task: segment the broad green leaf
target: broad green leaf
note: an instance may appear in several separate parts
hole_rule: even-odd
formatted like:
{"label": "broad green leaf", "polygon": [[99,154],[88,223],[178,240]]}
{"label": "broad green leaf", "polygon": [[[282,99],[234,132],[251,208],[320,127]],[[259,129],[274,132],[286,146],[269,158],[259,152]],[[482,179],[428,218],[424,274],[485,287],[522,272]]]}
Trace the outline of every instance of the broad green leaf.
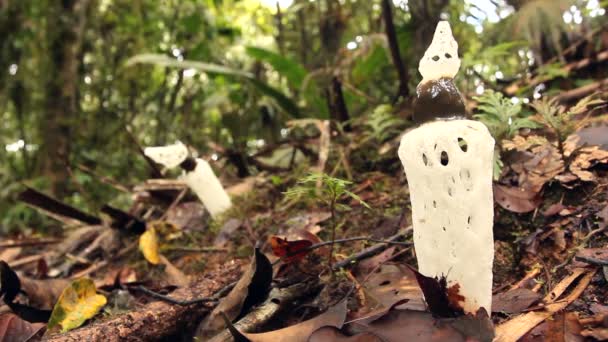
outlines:
{"label": "broad green leaf", "polygon": [[151,263],[156,265],[160,262],[159,247],[158,239],[156,231],[153,227],[149,227],[140,237],[139,242],[139,248],[142,253],[146,259]]}
{"label": "broad green leaf", "polygon": [[378,69],[388,61],[388,60],[385,48],[381,45],[377,44],[369,53],[358,61],[355,65],[352,70],[352,74],[353,78],[355,84],[358,84],[368,79],[373,76]]}
{"label": "broad green leaf", "polygon": [[254,78],[254,75],[250,73],[216,64],[195,61],[187,60],[180,61],[174,58],[160,54],[140,54],[128,59],[125,65],[128,67],[138,64],[151,64],[155,65],[185,69],[195,69],[202,72],[208,73],[212,73],[230,76],[236,76],[248,78]]}
{"label": "broad green leaf", "polygon": [[286,77],[290,85],[294,88],[298,88],[301,84],[306,76],[307,72],[303,66],[294,60],[272,51],[256,47],[249,46],[245,48],[248,55],[255,59],[269,63],[275,70],[285,77]]}
{"label": "broad green leaf", "polygon": [[105,296],[97,294],[95,286],[92,280],[87,278],[82,278],[74,281],[67,287],[63,291],[54,307],[48,323],[48,330],[61,325],[61,331],[66,332],[82,325],[87,320],[95,316],[107,302]]}
{"label": "broad green leaf", "polygon": [[300,117],[299,109],[295,103],[281,92],[266,83],[259,80],[252,74],[247,72],[220,65],[188,60],[184,60],[180,61],[176,59],[160,54],[140,54],[129,59],[126,63],[126,67],[138,64],[150,64],[183,69],[195,69],[202,72],[242,78],[248,81],[258,89],[263,94],[275,100],[276,104],[282,109],[290,115],[294,117]]}
{"label": "broad green leaf", "polygon": [[286,112],[291,116],[295,118],[300,118],[301,116],[298,108],[296,104],[290,99],[278,90],[263,82],[254,78],[248,78],[248,81],[252,83],[259,91],[275,100],[277,105],[278,105]]}

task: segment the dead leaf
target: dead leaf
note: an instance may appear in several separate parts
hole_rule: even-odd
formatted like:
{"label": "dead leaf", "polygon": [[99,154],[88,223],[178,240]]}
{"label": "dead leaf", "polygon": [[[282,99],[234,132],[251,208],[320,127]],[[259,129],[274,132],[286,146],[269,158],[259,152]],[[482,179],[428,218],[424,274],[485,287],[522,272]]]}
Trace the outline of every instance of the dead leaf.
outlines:
{"label": "dead leaf", "polygon": [[293,217],[288,220],[287,223],[291,229],[297,230],[299,229],[312,231],[313,233],[317,232],[313,231],[314,227],[330,218],[332,213],[325,211],[314,211]]}
{"label": "dead leaf", "polygon": [[[557,312],[562,310],[580,296],[590,282],[596,270],[591,270],[578,268],[574,270],[572,274],[563,279],[542,301],[546,304],[542,311],[533,311],[522,314],[503,323],[497,326],[496,331],[496,341],[501,342],[516,342],[528,332],[542,322],[549,318]],[[572,283],[580,278],[578,283],[567,296],[561,298],[562,294],[569,288]]]}
{"label": "dead leaf", "polygon": [[510,167],[518,174],[518,181],[519,187],[526,189],[534,193],[538,193],[542,189],[543,185],[564,171],[564,167],[562,157],[557,148],[553,144],[545,143],[545,144],[531,147],[529,151],[521,152],[517,153],[518,158],[510,163]]}
{"label": "dead leaf", "polygon": [[518,288],[498,294],[493,296],[492,301],[492,312],[501,312],[511,314],[520,313],[541,298],[541,295],[531,290],[524,288]]}
{"label": "dead leaf", "polygon": [[569,170],[581,180],[591,182],[596,180],[596,176],[587,169],[589,169],[597,164],[604,163],[608,163],[608,151],[603,150],[596,146],[592,146],[586,147],[577,150],[574,160],[569,164]]}
{"label": "dead leaf", "polygon": [[408,302],[398,308],[405,309],[420,310],[424,311],[426,308],[423,298],[423,294],[418,285],[417,281],[413,272],[406,268],[395,265],[383,265],[378,271],[370,276],[365,287],[367,294],[384,307],[389,307],[401,300],[407,299]]}
{"label": "dead leaf", "polygon": [[0,315],[0,342],[16,342],[27,341],[35,335],[46,326],[42,323],[30,323],[11,313],[5,313]]}
{"label": "dead leaf", "polygon": [[370,322],[358,321],[350,324],[350,329],[355,333],[372,333],[380,337],[382,341],[405,341],[428,342],[465,342],[465,337],[458,331],[449,324],[447,320],[434,319],[432,314],[428,312],[405,310],[391,310],[385,315]]}
{"label": "dead leaf", "polygon": [[80,326],[87,320],[95,316],[107,302],[105,296],[97,294],[95,286],[92,280],[87,278],[83,278],[74,281],[64,290],[54,308],[48,324],[48,330],[55,328],[53,327],[61,326],[61,331],[64,332],[74,329]]}
{"label": "dead leaf", "polygon": [[[39,280],[32,279],[24,276],[19,277],[4,261],[0,261],[0,297],[3,296],[3,300],[11,309],[15,313],[21,318],[30,322],[46,322],[49,318],[51,312],[48,309],[52,308],[64,287],[69,281],[61,279]],[[27,297],[29,305],[25,305],[17,302],[16,299],[20,293]]]}
{"label": "dead leaf", "polygon": [[542,146],[549,143],[547,139],[544,137],[536,135],[531,135],[524,137],[520,135],[516,135],[513,139],[509,140],[506,139],[501,142],[502,147],[506,150],[515,150],[520,152],[524,152],[529,150],[534,147],[538,146]]}
{"label": "dead leaf", "polygon": [[15,247],[13,248],[7,248],[1,251],[0,254],[0,260],[4,260],[7,263],[9,263],[17,258],[20,254],[23,248],[19,247]]}
{"label": "dead leaf", "polygon": [[115,268],[108,271],[102,281],[96,282],[97,288],[103,288],[106,290],[111,290],[117,288],[119,288],[123,285],[136,282],[137,280],[137,275],[134,269],[128,267]]}
{"label": "dead leaf", "polygon": [[408,266],[413,273],[424,295],[424,298],[430,311],[434,316],[446,318],[462,316],[464,313],[460,303],[466,299],[458,293],[459,284],[455,284],[448,288],[447,285],[447,281],[445,277],[437,278],[426,277],[413,268]]}
{"label": "dead leaf", "polygon": [[180,287],[185,287],[189,285],[190,281],[187,275],[186,275],[180,270],[176,267],[167,259],[164,256],[160,255],[159,259],[160,263],[165,266],[165,273],[167,277],[167,282],[173,285]]}
{"label": "dead leaf", "polygon": [[233,218],[229,218],[223,225],[214,241],[214,245],[220,247],[225,246],[228,241],[233,237],[235,232],[243,225],[243,221]]}
{"label": "dead leaf", "polygon": [[284,263],[292,263],[300,261],[303,258],[310,252],[309,248],[314,243],[308,240],[304,240],[288,241],[277,236],[269,236],[269,241],[274,255],[280,258],[283,258]]}
{"label": "dead leaf", "polygon": [[314,332],[309,338],[307,342],[331,342],[335,341],[340,342],[340,341],[347,342],[383,342],[383,340],[375,334],[367,332],[358,334],[351,336],[344,335],[340,330],[334,327],[322,327]]}
{"label": "dead leaf", "polygon": [[153,227],[148,227],[148,229],[140,236],[139,241],[139,248],[142,253],[148,262],[157,265],[160,261],[159,247],[158,238],[156,231]]}
{"label": "dead leaf", "polygon": [[320,328],[328,326],[332,327],[341,328],[346,318],[347,310],[347,301],[344,300],[330,308],[324,313],[314,318],[285,328],[264,333],[241,333],[245,336],[252,342],[306,342],[312,334]]}
{"label": "dead leaf", "polygon": [[396,247],[397,246],[393,246],[386,249],[381,253],[369,258],[365,259],[361,261],[357,264],[355,269],[357,274],[362,275],[366,275],[376,268],[390,259],[395,251]]}
{"label": "dead leaf", "polygon": [[494,184],[494,199],[500,206],[507,210],[518,213],[526,213],[532,211],[537,208],[540,203],[541,203],[537,196],[537,193],[532,191],[521,188],[502,186],[504,185]]}
{"label": "dead leaf", "polygon": [[592,263],[595,262],[595,264],[604,263],[608,263],[608,248],[604,247],[605,248],[586,248],[579,251],[577,253],[575,256],[575,260],[577,261],[577,265],[584,266],[588,263]]}
{"label": "dead leaf", "polygon": [[542,212],[542,215],[546,217],[550,217],[559,213],[566,208],[562,203],[556,203],[549,206],[549,207]]}
{"label": "dead leaf", "polygon": [[204,206],[200,202],[187,202],[181,203],[169,209],[166,214],[166,221],[174,225],[182,230],[198,231],[202,231],[206,228],[205,221],[205,215],[206,211]]}
{"label": "dead leaf", "polygon": [[581,327],[575,314],[570,313],[558,312],[552,319],[544,321],[529,332],[518,341],[521,342],[542,342],[546,341],[557,342],[581,342],[584,340],[580,335]]}
{"label": "dead leaf", "polygon": [[208,340],[221,330],[225,328],[225,323],[222,315],[225,315],[229,321],[233,321],[243,313],[248,310],[254,305],[260,302],[267,296],[272,278],[272,266],[264,254],[257,248],[256,248],[250,265],[233,289],[199,325],[197,329],[196,337],[204,341]]}
{"label": "dead leaf", "polygon": [[599,327],[601,328],[587,329],[582,331],[580,335],[587,337],[592,337],[597,340],[600,341],[607,341],[608,339],[608,328],[603,328]]}

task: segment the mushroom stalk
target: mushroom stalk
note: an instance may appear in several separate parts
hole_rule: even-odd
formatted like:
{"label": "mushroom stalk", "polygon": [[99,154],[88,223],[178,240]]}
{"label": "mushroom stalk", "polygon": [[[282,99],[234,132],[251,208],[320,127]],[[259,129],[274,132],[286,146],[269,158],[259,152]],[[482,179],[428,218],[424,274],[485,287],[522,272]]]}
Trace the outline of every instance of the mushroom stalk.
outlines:
{"label": "mushroom stalk", "polygon": [[445,276],[449,287],[457,288],[460,295],[465,298],[459,303],[465,312],[475,314],[480,307],[491,313],[493,246],[493,210],[492,179],[494,140],[483,123],[466,119],[463,99],[452,81],[460,66],[456,44],[448,22],[443,21],[438,24],[431,44],[420,61],[419,70],[424,78],[417,88],[413,120],[421,125],[406,133],[402,138],[398,153],[406,173],[411,199],[415,249],[420,273],[426,276],[439,277]]}
{"label": "mushroom stalk", "polygon": [[179,166],[184,171],[181,177],[201,201],[212,217],[216,217],[231,207],[232,204],[229,196],[223,187],[220,181],[213,171],[208,162],[202,159],[190,157],[186,146],[181,141],[175,144],[166,146],[152,147],[148,147],[144,149],[144,154],[156,162],[169,168],[173,168]]}

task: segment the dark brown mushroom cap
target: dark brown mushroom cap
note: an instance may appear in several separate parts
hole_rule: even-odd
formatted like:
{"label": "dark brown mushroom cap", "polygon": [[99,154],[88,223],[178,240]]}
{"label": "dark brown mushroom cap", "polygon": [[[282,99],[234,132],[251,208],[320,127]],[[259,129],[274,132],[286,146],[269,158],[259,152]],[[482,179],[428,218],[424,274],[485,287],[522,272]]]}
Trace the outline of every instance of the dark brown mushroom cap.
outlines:
{"label": "dark brown mushroom cap", "polygon": [[416,96],[413,106],[413,120],[416,124],[420,124],[438,119],[443,119],[466,118],[466,111],[462,95],[456,87],[452,78],[443,77],[436,80],[432,80],[419,84],[416,90]]}
{"label": "dark brown mushroom cap", "polygon": [[196,167],[196,161],[193,157],[189,156],[178,166],[187,172],[193,172]]}

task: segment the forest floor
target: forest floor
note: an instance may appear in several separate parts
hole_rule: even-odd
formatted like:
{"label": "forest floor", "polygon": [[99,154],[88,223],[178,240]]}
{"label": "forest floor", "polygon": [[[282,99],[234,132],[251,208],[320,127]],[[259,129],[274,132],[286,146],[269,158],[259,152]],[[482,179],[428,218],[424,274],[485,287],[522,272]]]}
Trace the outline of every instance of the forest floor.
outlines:
{"label": "forest floor", "polygon": [[[124,186],[113,180],[99,179],[133,195],[132,208],[104,207],[102,218],[82,212],[28,188],[19,198],[61,222],[65,233],[61,239],[41,236],[13,236],[0,241],[0,271],[4,301],[0,306],[0,341],[11,332],[55,341],[96,340],[190,340],[194,335],[200,340],[277,341],[437,341],[491,340],[493,335],[500,341],[576,341],[608,339],[608,157],[605,122],[600,121],[573,134],[563,155],[555,143],[532,144],[536,131],[527,131],[502,144],[504,167],[499,181],[494,184],[495,209],[494,238],[494,293],[491,322],[482,314],[465,316],[453,304],[454,294],[436,281],[431,283],[415,274],[416,258],[411,239],[411,210],[406,178],[396,152],[399,135],[381,142],[363,138],[362,129],[355,124],[351,133],[331,132],[331,140],[317,137],[288,141],[281,148],[293,149],[304,141],[313,158],[285,171],[274,169],[242,180],[223,172],[219,175],[233,197],[233,208],[213,220],[183,182],[169,178],[144,180],[136,186]],[[48,318],[61,293],[74,280],[91,277],[98,293],[106,298],[105,306],[94,305],[91,295],[80,294],[74,305],[63,304],[63,315],[53,316],[65,332],[44,328]],[[308,190],[285,196],[312,169],[352,181],[338,184],[350,192],[337,193],[334,201],[323,196],[323,187],[335,187],[339,180],[328,177],[309,178]],[[80,313],[84,326],[71,330],[67,321],[72,312],[92,310],[92,314]],[[327,244],[335,230],[335,244]],[[13,310],[20,318],[7,314]]]}

